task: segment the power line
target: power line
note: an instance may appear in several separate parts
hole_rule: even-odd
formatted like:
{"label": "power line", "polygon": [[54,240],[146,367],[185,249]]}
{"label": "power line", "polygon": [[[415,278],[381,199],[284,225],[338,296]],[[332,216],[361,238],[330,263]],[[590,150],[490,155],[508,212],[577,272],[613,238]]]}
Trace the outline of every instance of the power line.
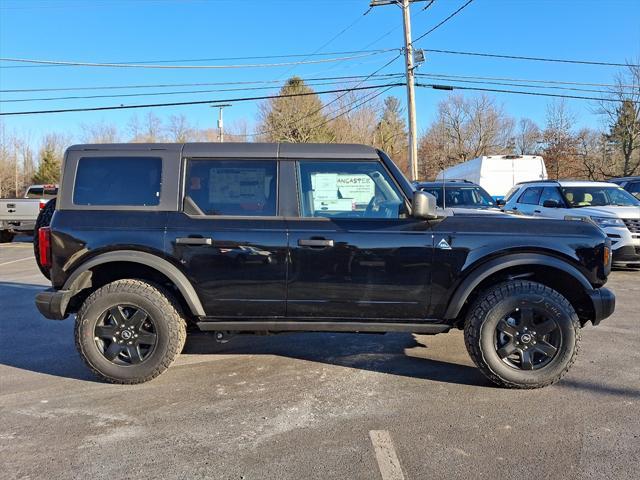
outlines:
{"label": "power line", "polygon": [[250,68],[260,68],[277,67],[307,64],[330,63],[351,60],[380,54],[385,52],[371,52],[362,54],[324,59],[314,60],[305,60],[293,62],[287,62],[260,64],[244,64],[222,65],[169,65],[121,63],[76,62],[70,61],[44,60],[40,60],[16,58],[0,58],[0,61],[18,62],[51,65],[81,66],[86,67],[125,68],[160,69],[227,69]]}
{"label": "power line", "polygon": [[[219,82],[197,83],[181,83],[159,84],[129,85],[118,85],[82,87],[41,88],[25,89],[0,89],[0,93],[22,93],[66,91],[102,90],[125,89],[166,88],[183,87],[212,86],[237,85],[253,85],[258,84],[281,83],[279,78],[274,80],[235,81]],[[369,76],[365,75],[333,76],[335,77],[317,77],[302,80],[306,81],[351,80],[349,79],[393,77],[399,75],[404,75],[401,73],[396,74],[381,74]]]}
{"label": "power line", "polygon": [[636,64],[628,64],[608,62],[584,60],[561,59],[537,57],[520,56],[512,55],[495,54],[475,52],[455,51],[450,50],[430,49],[422,49],[425,51],[434,53],[438,53],[473,56],[498,58],[519,60],[536,61],[561,63],[578,64],[605,66],[628,67],[639,67],[640,65]]}
{"label": "power line", "polygon": [[5,112],[0,112],[0,116],[8,116],[38,114],[60,113],[94,111],[118,110],[125,109],[150,108],[207,104],[224,102],[229,103],[235,102],[265,100],[268,99],[315,95],[374,89],[405,85],[402,83],[392,83],[388,84],[371,86],[352,87],[345,89],[335,89],[316,92],[309,92],[294,94],[272,95],[263,96],[205,100],[184,102],[163,103],[149,104],[126,105],[78,108],[31,111]]}
{"label": "power line", "polygon": [[495,85],[544,89],[548,89],[574,91],[592,93],[601,93],[606,94],[611,92],[606,90],[598,89],[589,89],[577,87],[573,87],[553,85],[534,85],[526,83],[519,83],[495,81],[483,80],[467,80],[454,77],[425,74],[420,74],[421,77],[433,79],[439,79],[447,81],[454,81],[464,83]]}
{"label": "power line", "polygon": [[472,0],[468,0],[468,1],[447,17],[433,27],[429,30],[413,40],[412,43],[415,43],[431,33],[447,22],[454,17],[474,1]]}
{"label": "power line", "polygon": [[[351,91],[357,90],[360,85],[365,82],[388,66],[401,56],[401,53],[396,56],[382,66],[367,76],[352,89],[347,89],[343,93],[332,100],[306,115],[299,118],[294,119],[286,125],[289,126],[314,115],[330,105],[336,102],[345,96]],[[263,135],[275,132],[277,130],[271,130],[269,131],[263,131],[251,133],[245,136],[256,136]]]}
{"label": "power line", "polygon": [[311,128],[315,129],[319,128],[345,115],[367,103],[373,100],[381,95],[385,93],[395,86],[390,86],[386,88],[377,92],[373,92],[373,95],[369,94],[369,98],[363,99],[358,99],[357,101],[347,105],[347,106],[352,105],[357,102],[359,102],[358,104],[352,107],[345,110],[337,115],[334,116]]}
{"label": "power line", "polygon": [[[141,64],[145,65],[187,62],[206,62],[225,61],[248,60],[257,60],[287,58],[301,58],[305,59],[316,56],[341,55],[347,55],[371,53],[383,53],[396,50],[398,49],[381,49],[367,50],[363,49],[359,50],[318,53],[318,51],[311,53],[251,56],[228,57],[184,59],[131,61],[111,62],[116,64],[129,65]],[[76,66],[73,64],[68,64],[63,64],[24,65],[6,65],[0,66],[3,69],[27,68],[63,67]],[[0,59],[0,61],[19,61],[17,60]]]}
{"label": "power line", "polygon": [[625,88],[634,89],[638,88],[638,85],[634,85],[598,83],[579,82],[571,81],[548,80],[532,79],[527,79],[503,77],[464,76],[460,75],[430,73],[426,74],[417,73],[420,76],[443,77],[457,79],[468,79],[485,80],[500,81],[523,82],[531,83],[552,84],[586,86],[600,87],[617,88]]}
{"label": "power line", "polygon": [[[172,95],[181,95],[218,92],[247,91],[265,90],[283,87],[283,83],[281,80],[278,84],[266,86],[254,87],[244,87],[220,89],[191,90],[187,91],[173,91],[119,94],[105,95],[82,95],[55,97],[41,98],[0,99],[0,103],[18,103],[40,101],[40,102],[66,100],[117,98],[125,98]],[[359,85],[365,81],[357,79],[348,80],[344,80],[323,82],[304,82],[310,86],[320,86],[340,84],[357,83]],[[393,76],[385,76],[385,78],[396,78],[402,76],[402,74],[397,74]]]}
{"label": "power line", "polygon": [[[595,97],[581,96],[572,95],[556,94],[515,90],[494,89],[478,87],[471,87],[455,85],[429,84],[416,83],[416,86],[435,89],[438,90],[449,90],[447,91],[459,90],[480,91],[487,92],[504,93],[525,95],[560,98],[574,99],[595,101],[620,102],[620,100],[618,99]],[[632,103],[640,104],[640,101],[628,100]]]}
{"label": "power line", "polygon": [[[332,37],[313,52],[313,53],[308,55],[305,59],[315,55],[324,55],[319,52],[338,38],[362,20],[372,9],[371,7],[366,10],[363,14],[357,17],[357,19],[350,24]],[[282,76],[283,76],[295,69],[295,66],[285,72]]]}

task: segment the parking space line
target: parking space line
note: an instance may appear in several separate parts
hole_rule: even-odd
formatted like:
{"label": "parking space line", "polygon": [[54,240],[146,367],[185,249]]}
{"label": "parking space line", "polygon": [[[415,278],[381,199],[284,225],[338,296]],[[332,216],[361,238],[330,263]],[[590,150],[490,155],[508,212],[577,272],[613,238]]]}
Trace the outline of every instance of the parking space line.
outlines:
{"label": "parking space line", "polygon": [[22,261],[29,260],[35,258],[32,256],[28,257],[27,257],[20,259],[18,259],[2,263],[0,263],[0,267],[15,263]]}
{"label": "parking space line", "polygon": [[382,480],[404,480],[404,476],[389,432],[385,430],[374,430],[369,432],[370,438],[373,445]]}

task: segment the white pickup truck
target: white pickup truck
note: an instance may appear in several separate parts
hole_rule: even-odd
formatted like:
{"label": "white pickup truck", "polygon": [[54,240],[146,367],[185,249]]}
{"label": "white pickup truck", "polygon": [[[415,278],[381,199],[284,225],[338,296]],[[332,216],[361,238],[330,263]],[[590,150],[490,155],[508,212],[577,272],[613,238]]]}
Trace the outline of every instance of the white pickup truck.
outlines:
{"label": "white pickup truck", "polygon": [[41,210],[51,198],[56,197],[58,190],[58,185],[32,185],[27,189],[23,198],[15,199],[0,199],[0,243],[4,243],[11,242],[16,234],[23,233],[29,234],[33,232],[36,220]]}

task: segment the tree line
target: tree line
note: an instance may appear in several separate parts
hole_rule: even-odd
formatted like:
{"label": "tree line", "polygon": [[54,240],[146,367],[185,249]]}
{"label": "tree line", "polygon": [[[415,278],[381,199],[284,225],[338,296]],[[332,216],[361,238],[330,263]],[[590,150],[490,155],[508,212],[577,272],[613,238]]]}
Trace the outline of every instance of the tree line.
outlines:
{"label": "tree line", "polygon": [[[593,111],[602,120],[600,129],[577,128],[577,119],[564,100],[548,102],[544,125],[538,125],[530,118],[513,118],[493,96],[482,95],[467,97],[453,93],[438,104],[434,120],[420,135],[418,168],[420,180],[432,179],[442,169],[482,155],[499,154],[540,155],[544,157],[550,178],[579,178],[598,180],[619,176],[640,175],[640,67],[629,67],[616,76],[613,86],[606,96],[616,102],[594,102]],[[391,95],[380,101],[376,97],[381,91],[338,93],[325,102],[299,77],[291,77],[281,89],[279,97],[270,99],[259,105],[256,131],[249,132],[246,120],[231,125],[225,133],[225,141],[352,143],[368,144],[386,151],[404,172],[408,171],[408,133],[400,101]],[[30,137],[11,132],[0,122],[0,197],[19,196],[30,183],[55,183],[59,180],[60,166],[65,148],[72,143],[161,142],[218,141],[218,129],[200,129],[193,126],[185,115],[174,115],[164,120],[151,111],[143,116],[133,115],[124,129],[104,122],[82,125],[77,136],[50,132],[43,136],[36,152]]]}

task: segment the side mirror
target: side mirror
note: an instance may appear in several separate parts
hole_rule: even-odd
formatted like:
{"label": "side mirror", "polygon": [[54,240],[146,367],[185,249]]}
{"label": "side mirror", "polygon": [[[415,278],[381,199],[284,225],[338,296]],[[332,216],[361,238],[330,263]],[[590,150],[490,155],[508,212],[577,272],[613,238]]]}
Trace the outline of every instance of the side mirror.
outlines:
{"label": "side mirror", "polygon": [[506,205],[506,203],[504,199],[497,199],[495,202],[498,207],[502,207]]}
{"label": "side mirror", "polygon": [[412,216],[416,218],[429,219],[437,218],[436,203],[436,197],[424,191],[414,191],[412,203]]}
{"label": "side mirror", "polygon": [[560,207],[560,203],[556,200],[550,199],[543,201],[543,207],[548,208],[558,208]]}

